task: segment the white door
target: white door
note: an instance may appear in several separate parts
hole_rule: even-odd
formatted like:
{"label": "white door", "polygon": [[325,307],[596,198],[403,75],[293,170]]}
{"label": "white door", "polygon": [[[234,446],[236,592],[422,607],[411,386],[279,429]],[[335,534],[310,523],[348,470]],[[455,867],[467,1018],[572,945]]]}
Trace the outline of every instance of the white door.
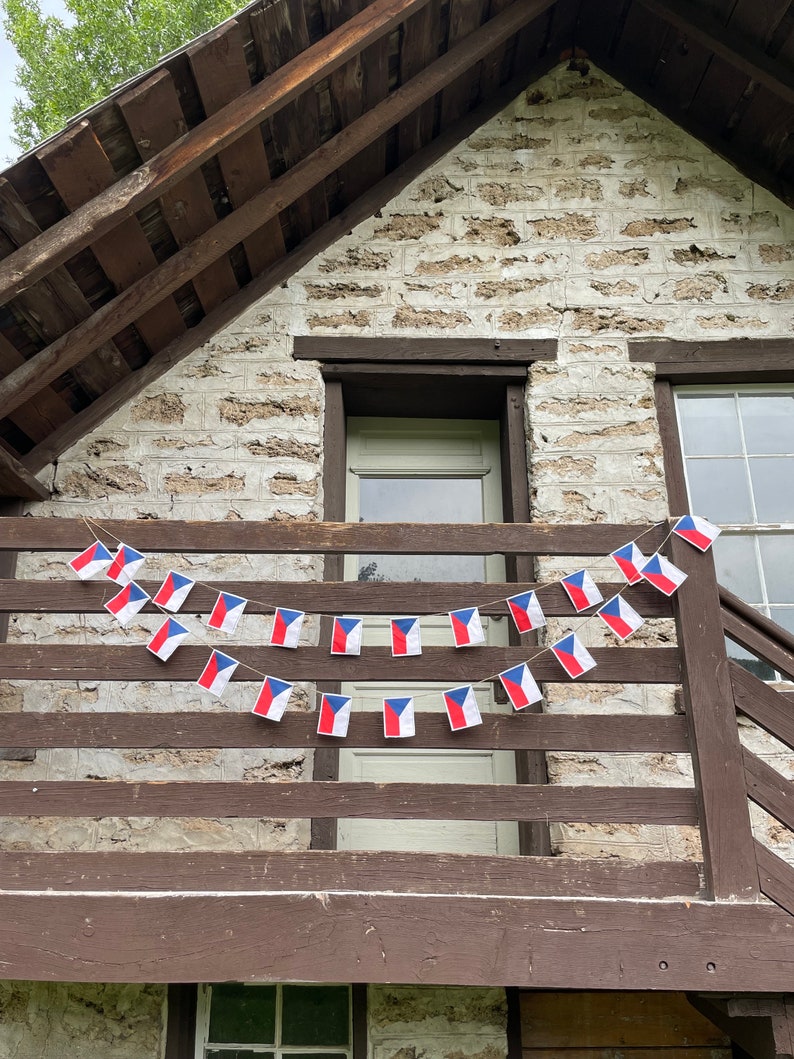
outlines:
{"label": "white door", "polygon": [[[350,522],[497,522],[502,521],[499,426],[492,421],[368,418],[348,419],[346,520]],[[386,750],[346,749],[340,750],[339,780],[387,782],[515,783],[515,758],[510,752],[394,748]],[[338,848],[451,852],[518,853],[517,824],[474,821],[397,821],[340,819],[337,838]],[[346,558],[345,579],[409,581],[460,581],[472,584],[472,606],[490,598],[478,588],[478,583],[504,580],[504,559],[500,556],[361,556]],[[441,691],[450,687],[449,681],[434,684],[415,682],[345,684],[343,691],[353,697],[353,710],[381,710],[384,696],[414,693],[417,712],[444,711]],[[452,644],[447,616],[421,618],[423,646]],[[364,646],[388,645],[387,621],[365,621]],[[489,644],[507,643],[507,619],[482,619]],[[509,707],[496,704],[489,690],[479,687],[475,689],[481,711],[509,711]]]}

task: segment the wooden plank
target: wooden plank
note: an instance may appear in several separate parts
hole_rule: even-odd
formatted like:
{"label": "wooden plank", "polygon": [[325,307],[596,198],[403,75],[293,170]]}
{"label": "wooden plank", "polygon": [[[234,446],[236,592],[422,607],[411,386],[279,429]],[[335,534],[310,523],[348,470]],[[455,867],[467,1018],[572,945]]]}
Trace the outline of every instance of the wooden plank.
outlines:
{"label": "wooden plank", "polygon": [[700,554],[675,535],[670,540],[671,561],[689,576],[674,597],[678,641],[681,648],[684,692],[700,812],[700,822],[708,893],[717,899],[753,898],[757,893],[757,874],[743,774],[742,759],[720,613],[717,585],[712,556]]}
{"label": "wooden plank", "polygon": [[698,865],[693,862],[633,862],[610,859],[540,858],[412,852],[348,851],[157,853],[44,853],[0,852],[0,873],[6,890],[49,889],[81,891],[233,890],[242,891],[260,889],[265,881],[270,890],[376,890],[396,885],[404,892],[555,896],[649,897],[696,896],[699,889]]}
{"label": "wooden plank", "polygon": [[395,29],[403,20],[422,8],[429,0],[374,0],[361,13],[202,123],[151,160],[63,220],[0,265],[0,303],[4,304],[12,296],[85,248],[93,239],[109,233],[124,219],[153,201],[212,157],[321,81],[370,42]]}
{"label": "wooden plank", "polygon": [[[33,330],[48,342],[54,340],[77,323],[88,318],[94,309],[64,266],[51,272],[46,280],[21,293],[16,300],[18,307],[28,305],[32,311],[28,316]],[[0,226],[8,239],[8,245],[3,246],[3,256],[11,253],[40,235],[41,229],[9,181],[0,177]],[[114,343],[108,340],[75,371],[75,378],[90,396],[96,396],[130,373],[130,367]]]}
{"label": "wooden plank", "polygon": [[[66,130],[57,140],[46,144],[37,151],[37,157],[66,207],[73,212],[116,183],[116,173],[87,120],[83,120]],[[128,290],[156,267],[157,259],[137,219],[130,217],[119,225],[112,234],[91,241],[90,249],[117,292]],[[151,352],[157,351],[187,328],[174,299],[167,296],[156,304],[131,317],[115,328],[115,333],[132,322]],[[102,337],[102,343],[113,336],[107,335]]]}
{"label": "wooden plank", "polygon": [[536,360],[556,359],[557,340],[466,338],[426,338],[418,339],[395,337],[372,338],[364,337],[341,338],[334,336],[297,336],[293,339],[293,357],[298,360],[317,360],[325,362],[402,362],[408,360],[418,363],[470,362],[488,365],[517,364],[528,366]]}
{"label": "wooden plank", "polygon": [[[252,37],[263,75],[267,77],[308,48],[310,43],[304,4],[299,0],[286,0],[257,11],[252,11],[249,20]],[[317,94],[313,89],[271,116],[270,127],[274,150],[287,170],[321,144],[319,103]],[[293,208],[299,233],[304,238],[328,220],[328,206],[323,187],[318,187],[296,202]]]}
{"label": "wooden plank", "polygon": [[735,702],[737,709],[756,723],[763,727],[791,749],[794,750],[794,712],[791,701],[783,695],[731,660],[729,666]]}
{"label": "wooden plank", "polygon": [[[440,118],[442,127],[448,122],[456,120],[470,108],[472,94],[479,89],[480,67],[473,67],[445,88],[441,97],[441,111]],[[452,48],[476,30],[483,20],[488,8],[488,0],[451,0],[449,10],[448,48]]]}
{"label": "wooden plank", "polygon": [[719,595],[722,606],[777,643],[788,651],[794,652],[794,635],[788,630],[763,614],[723,586],[719,586]]}
{"label": "wooden plank", "polygon": [[[20,428],[33,442],[40,442],[46,438],[56,429],[69,422],[73,416],[73,411],[67,402],[52,388],[45,388],[9,416],[12,423]],[[0,374],[6,375],[24,363],[24,359],[15,347],[0,332]]]}
{"label": "wooden plank", "polygon": [[25,456],[24,465],[34,473],[102,422],[145,386],[155,381],[276,286],[292,277],[298,270],[332,245],[335,240],[380,209],[427,168],[511,101],[523,87],[523,78],[507,85],[486,103],[444,132],[350,206],[334,216],[330,221],[274,265],[151,359],[123,383],[118,384]]}
{"label": "wooden plank", "polygon": [[[433,0],[405,22],[403,28],[403,38],[399,56],[400,68],[400,83],[404,84],[428,65],[438,53],[439,45],[438,35],[441,22],[441,0]],[[433,134],[435,104],[431,99],[400,122],[398,129],[398,156],[401,162],[405,160],[430,141]]]}
{"label": "wooden plank", "polygon": [[790,830],[794,830],[794,782],[784,776],[750,751],[745,746],[743,756],[748,797],[781,822]]}
{"label": "wooden plank", "polygon": [[[548,651],[533,661],[530,650],[518,647],[477,647],[467,651],[450,647],[425,648],[422,655],[409,659],[392,657],[389,647],[366,648],[360,657],[330,656],[327,647],[303,647],[297,652],[263,646],[253,647],[222,643],[221,648],[241,662],[232,679],[250,682],[261,678],[257,674],[273,673],[286,680],[372,680],[447,681],[461,683],[485,682],[506,669],[528,660],[536,680],[566,683],[569,678]],[[166,665],[145,650],[143,638],[138,646],[51,644],[0,644],[0,679],[114,680],[195,681],[208,659],[209,646],[182,646]],[[679,683],[681,675],[677,648],[619,648],[592,648],[597,665],[580,683]]]}
{"label": "wooden plank", "polygon": [[[430,379],[458,379],[495,380],[502,384],[509,383],[526,383],[527,371],[525,366],[495,366],[464,364],[423,364],[400,364],[399,369],[401,387],[408,388],[411,383],[417,388],[426,387]],[[369,386],[376,387],[395,377],[395,366],[380,362],[359,364],[337,363],[323,365],[322,374],[325,379],[339,378],[343,380],[348,379],[354,374]]]}
{"label": "wooden plank", "polygon": [[791,342],[785,339],[755,339],[740,338],[728,341],[691,342],[665,339],[655,340],[633,340],[629,342],[629,359],[633,362],[654,362],[662,369],[665,364],[698,364],[707,372],[710,362],[729,363],[736,369],[751,368],[760,361],[764,363],[775,362],[781,367],[794,371],[794,354]]}
{"label": "wooden plank", "polygon": [[[208,614],[222,590],[250,599],[245,613],[270,613],[279,601],[288,601],[291,607],[313,613],[336,613],[436,615],[479,603],[481,614],[488,616],[508,615],[506,598],[516,593],[539,590],[544,614],[548,616],[573,616],[575,612],[565,591],[559,583],[517,582],[466,584],[422,582],[349,582],[225,581],[197,584],[191,593],[187,612]],[[0,580],[0,613],[103,613],[109,586],[107,581],[80,581]],[[673,616],[670,600],[648,585],[627,587],[617,582],[596,582],[605,599],[621,591],[625,599],[646,618]],[[161,581],[138,579],[137,583],[151,596],[160,588]],[[142,613],[159,613],[158,609],[149,603]],[[526,646],[532,642],[528,636],[521,641]]]}
{"label": "wooden plank", "polygon": [[682,515],[690,510],[683,455],[678,427],[673,389],[669,381],[662,379],[657,379],[654,384],[654,398],[663,452],[665,475],[665,483],[668,499],[668,510],[678,515]]}
{"label": "wooden plank", "polygon": [[[501,554],[560,556],[604,556],[642,534],[643,526],[608,524],[565,525],[535,523],[531,524],[313,523],[275,523],[101,519],[95,523],[100,530],[145,552],[207,553],[224,552],[281,554],[320,553],[353,554],[378,552],[396,554]],[[84,519],[21,517],[0,521],[0,549],[35,551],[84,549],[91,541]],[[640,544],[644,551],[656,547],[665,537],[663,525],[651,526]]]}
{"label": "wooden plank", "polygon": [[[168,70],[161,70],[152,77],[121,96],[117,103],[143,162],[149,161],[186,132],[187,127],[172,78]],[[194,171],[185,180],[165,192],[159,200],[160,208],[178,247],[186,246],[193,238],[204,233],[216,223],[217,217],[208,188],[200,171]],[[224,300],[237,292],[238,286],[230,260],[225,255],[192,278],[193,285],[204,312],[209,312]]]}
{"label": "wooden plank", "polygon": [[617,1049],[622,1057],[630,1049],[653,1049],[648,1059],[657,1059],[662,1049],[693,1048],[723,1048],[728,1042],[723,1032],[692,1008],[683,994],[622,992],[599,993],[522,993],[521,998],[523,1037],[533,1057],[538,1050],[557,1049],[558,1054],[564,1049],[565,1059],[573,1059],[571,1051],[605,1049]]}
{"label": "wooden plank", "polygon": [[[229,20],[188,49],[186,53],[206,115],[210,117],[249,91],[251,87],[240,28],[236,20]],[[225,183],[229,201],[235,210],[270,185],[270,172],[260,128],[253,128],[217,154],[217,159]],[[252,276],[258,275],[286,252],[279,219],[275,216],[242,239]]]}
{"label": "wooden plank", "polygon": [[691,826],[698,822],[693,790],[679,788],[530,785],[331,782],[196,782],[36,781],[0,781],[0,816],[20,815],[78,817],[111,816],[306,819],[324,814],[343,818],[434,820],[504,820],[541,819],[551,821],[669,824]]}
{"label": "wooden plank", "polygon": [[153,307],[213,261],[294,202],[379,136],[383,128],[392,126],[455,78],[458,74],[515,34],[532,16],[537,0],[518,0],[452,51],[341,131],[335,137],[222,220],[213,229],[167,259],[146,276],[100,308],[92,318],[39,353],[0,384],[0,416],[6,414],[72,365],[79,362],[99,343]]}
{"label": "wooden plank", "polygon": [[[250,714],[236,714],[225,711],[198,711],[150,714],[118,712],[81,714],[25,712],[3,716],[3,740],[19,747],[177,748],[328,747],[328,738],[317,735],[316,715],[289,713],[283,725],[274,725]],[[399,745],[414,748],[496,749],[507,750],[535,749],[583,752],[688,753],[685,718],[678,716],[522,714],[518,716],[484,715],[481,727],[452,734],[445,715],[420,711],[416,717],[417,736]],[[384,738],[382,716],[375,712],[356,715],[344,747],[394,747],[394,741]]]}
{"label": "wooden plank", "polygon": [[724,998],[689,994],[689,1001],[696,1010],[700,1012],[729,1036],[736,1051],[753,1059],[789,1059],[792,1053],[790,1037],[786,1041],[785,1048],[776,1047],[774,1019],[757,1015],[733,1016],[729,1009],[731,1003]]}
{"label": "wooden plank", "polygon": [[794,916],[794,872],[792,866],[762,844],[756,841],[755,846],[759,872],[761,890],[763,894]]}
{"label": "wooden plank", "polygon": [[[681,1043],[677,1046],[628,1048],[621,1046],[617,1049],[613,1047],[606,1048],[582,1047],[566,1047],[562,1053],[563,1059],[613,1059],[617,1050],[621,1059],[735,1059],[735,1055],[728,1044],[721,1047],[709,1046],[692,1046],[686,1043]],[[557,1048],[526,1048],[522,1054],[522,1059],[561,1059],[561,1051]]]}
{"label": "wooden plank", "polygon": [[32,474],[27,470],[21,462],[4,448],[0,446],[0,497],[20,498],[34,500],[46,500],[50,498],[50,490]]}
{"label": "wooden plank", "polygon": [[0,943],[4,973],[10,978],[63,981],[282,981],[404,983],[411,985],[518,986],[527,988],[586,989],[669,989],[736,991],[787,991],[790,987],[794,921],[774,905],[642,900],[602,901],[522,897],[490,898],[485,909],[481,896],[429,897],[366,892],[207,893],[126,895],[45,893],[37,891],[0,894]]}
{"label": "wooden plank", "polygon": [[[0,750],[0,761],[30,761],[35,760],[36,754],[35,748],[19,748],[7,745]],[[0,572],[6,580],[14,577],[17,565],[17,553],[13,552],[0,553]],[[0,519],[11,515],[17,516],[24,510],[24,504],[20,499],[0,504]],[[0,641],[5,642],[7,638],[9,625],[9,614],[0,614]]]}
{"label": "wooden plank", "polygon": [[790,679],[794,679],[794,652],[773,639],[753,623],[746,620],[734,611],[723,607],[721,613],[725,634],[780,671]]}

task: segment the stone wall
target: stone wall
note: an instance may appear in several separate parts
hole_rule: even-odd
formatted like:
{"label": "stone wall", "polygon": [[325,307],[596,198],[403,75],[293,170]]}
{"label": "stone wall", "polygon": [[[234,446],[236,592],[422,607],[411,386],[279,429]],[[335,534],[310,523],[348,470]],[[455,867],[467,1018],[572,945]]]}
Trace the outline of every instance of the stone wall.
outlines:
{"label": "stone wall", "polygon": [[[52,472],[53,501],[29,506],[36,515],[144,518],[315,520],[323,516],[321,437],[323,390],[317,364],[292,362],[293,335],[540,337],[559,340],[559,360],[534,367],[526,394],[534,519],[552,522],[652,522],[668,515],[651,372],[628,361],[627,341],[635,336],[703,340],[791,336],[794,329],[794,218],[792,212],[596,69],[583,76],[560,66],[406,189],[381,214],[362,224],[67,452]],[[4,847],[21,849],[298,848],[308,841],[308,827],[263,821],[19,821],[4,828]],[[0,764],[3,779],[309,777],[311,758],[302,752],[58,752],[40,753],[34,762]],[[1,689],[1,710],[214,709],[190,685],[10,684]],[[697,835],[691,830],[625,826],[556,829],[555,844],[562,855],[589,853],[637,858],[698,856]],[[579,783],[691,784],[688,761],[674,756],[555,755],[550,761],[551,779]],[[554,684],[548,688],[548,710],[670,712],[670,689]],[[146,617],[123,633],[104,617],[14,618],[10,635],[19,641],[141,642],[157,619]],[[191,556],[176,562],[199,577],[316,578],[321,571],[317,558],[245,559]],[[20,575],[53,578],[66,576],[60,558],[22,557]],[[446,1055],[459,1054],[417,1014],[417,1048]],[[377,1058],[401,1054],[385,1025],[372,1021]],[[254,685],[234,684],[222,708],[244,711]],[[654,622],[635,642],[665,642],[672,633],[668,625]],[[241,640],[253,640],[267,629],[267,618],[245,617]],[[376,1012],[387,1002],[410,1005],[407,993],[378,993]],[[790,839],[758,820],[762,833],[791,851]],[[490,1021],[480,1020],[484,1057],[491,1054]],[[171,563],[156,561],[150,575],[164,574]],[[555,564],[541,561],[541,576],[552,576]],[[157,1044],[127,1054],[157,1055]],[[298,707],[309,709],[309,692],[303,688]],[[600,635],[587,627],[588,643]]]}

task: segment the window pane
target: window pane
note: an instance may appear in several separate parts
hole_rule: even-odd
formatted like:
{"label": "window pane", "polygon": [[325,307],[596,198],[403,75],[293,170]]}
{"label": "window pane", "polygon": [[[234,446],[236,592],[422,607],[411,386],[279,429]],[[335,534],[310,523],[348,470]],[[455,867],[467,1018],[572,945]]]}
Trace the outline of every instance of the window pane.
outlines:
{"label": "window pane", "polygon": [[762,564],[769,601],[773,603],[794,603],[794,534],[762,534],[759,539]]}
{"label": "window pane", "polygon": [[794,522],[794,458],[761,457],[750,459],[750,471],[758,519],[762,523],[775,523]]}
{"label": "window pane", "polygon": [[760,395],[740,394],[739,401],[747,451],[750,454],[794,454],[794,393],[776,395]]}
{"label": "window pane", "polygon": [[350,1037],[350,989],[345,986],[282,986],[282,1045],[293,1045],[348,1046]]}
{"label": "window pane", "polygon": [[680,394],[679,399],[679,408],[684,451],[687,456],[708,455],[737,455],[742,452],[741,439],[734,395],[719,395],[709,396]]}
{"label": "window pane", "polygon": [[232,1043],[266,1045],[275,1043],[275,1010],[276,986],[249,986],[241,984],[220,984],[212,986],[209,1040],[214,1044],[227,1042]]}
{"label": "window pane", "polygon": [[686,463],[692,509],[698,514],[720,524],[753,523],[753,516],[745,463],[740,459],[720,459],[690,460]]}
{"label": "window pane", "polygon": [[[360,522],[431,522],[476,523],[483,521],[482,482],[481,478],[385,478],[361,477],[360,482]],[[485,562],[483,556],[380,556],[367,555],[359,557],[358,580],[429,581],[485,581]]]}
{"label": "window pane", "polygon": [[719,583],[748,602],[759,603],[763,601],[760,572],[753,538],[749,536],[728,535],[724,534],[715,541],[713,549],[717,578]]}

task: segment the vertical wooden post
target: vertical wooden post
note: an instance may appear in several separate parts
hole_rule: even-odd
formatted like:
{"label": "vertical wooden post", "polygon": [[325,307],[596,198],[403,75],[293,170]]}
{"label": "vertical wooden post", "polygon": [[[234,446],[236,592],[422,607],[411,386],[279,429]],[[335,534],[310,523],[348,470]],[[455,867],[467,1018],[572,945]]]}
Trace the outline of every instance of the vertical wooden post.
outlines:
{"label": "vertical wooden post", "polygon": [[167,1017],[165,1059],[193,1059],[196,1051],[196,1024],[198,989],[197,984],[169,984],[167,996]]}
{"label": "vertical wooden post", "polygon": [[756,899],[759,891],[758,871],[754,851],[736,715],[727,659],[714,564],[710,553],[702,554],[675,535],[671,538],[669,550],[671,561],[688,575],[688,579],[673,597],[678,639],[682,659],[684,694],[697,792],[708,896],[715,900]]}

